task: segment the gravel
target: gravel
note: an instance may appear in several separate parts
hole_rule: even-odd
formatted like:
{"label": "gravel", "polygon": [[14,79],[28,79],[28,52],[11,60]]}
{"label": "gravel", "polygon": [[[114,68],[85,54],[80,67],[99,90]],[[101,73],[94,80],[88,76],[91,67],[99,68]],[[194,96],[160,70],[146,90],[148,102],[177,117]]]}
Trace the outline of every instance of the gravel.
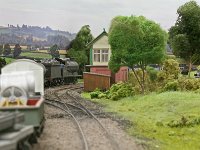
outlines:
{"label": "gravel", "polygon": [[[127,126],[132,124],[120,118],[113,117],[113,115],[106,113],[102,111],[102,107],[86,100],[82,99],[81,101],[96,115],[99,120],[104,126],[117,144],[116,143],[114,148],[112,143],[106,135],[105,137],[105,133],[95,120],[85,115],[76,115],[76,117],[80,123],[81,126],[86,137],[87,143],[88,141],[89,150],[110,150],[114,149],[125,150],[140,150],[145,149],[139,144],[138,140],[124,132],[124,130]],[[84,148],[83,142],[80,134],[78,130],[76,125],[73,120],[70,116],[55,108],[49,105],[45,105],[45,115],[46,121],[44,130],[40,138],[38,143],[34,145],[33,150],[83,150]]]}

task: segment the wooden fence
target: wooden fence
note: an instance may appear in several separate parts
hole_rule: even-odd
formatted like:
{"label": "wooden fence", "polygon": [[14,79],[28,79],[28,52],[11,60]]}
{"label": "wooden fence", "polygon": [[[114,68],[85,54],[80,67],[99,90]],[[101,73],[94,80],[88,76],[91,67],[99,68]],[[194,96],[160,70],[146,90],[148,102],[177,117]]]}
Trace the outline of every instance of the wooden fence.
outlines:
{"label": "wooden fence", "polygon": [[110,87],[110,83],[111,85],[110,81],[111,77],[112,76],[99,74],[88,72],[84,72],[83,76],[84,82],[84,91],[93,91],[97,88],[101,89],[102,90],[108,90]]}

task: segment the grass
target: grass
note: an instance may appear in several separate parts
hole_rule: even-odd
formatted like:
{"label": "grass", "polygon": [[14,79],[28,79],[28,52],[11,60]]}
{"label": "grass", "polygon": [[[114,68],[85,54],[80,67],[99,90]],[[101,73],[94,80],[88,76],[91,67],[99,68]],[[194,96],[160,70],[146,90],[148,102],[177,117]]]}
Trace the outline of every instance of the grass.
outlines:
{"label": "grass", "polygon": [[10,58],[5,58],[6,64],[8,64],[14,61],[16,59]]}
{"label": "grass", "polygon": [[35,58],[52,58],[50,54],[41,53],[37,53],[25,52],[26,53],[21,53],[20,56],[25,56]]}
{"label": "grass", "polygon": [[[128,129],[129,134],[139,137],[141,139],[145,139],[145,143],[148,145],[149,149],[175,150],[193,150],[200,149],[199,136],[200,138],[200,125],[196,124],[192,126],[175,127],[173,128],[167,125],[172,121],[176,121],[181,123],[182,118],[184,117],[188,119],[196,117],[199,118],[200,116],[200,94],[195,93],[191,92],[166,92],[161,94],[152,93],[148,95],[131,97],[122,99],[118,101],[104,100],[103,99],[99,100],[93,99],[92,101],[100,103],[106,106],[105,110],[109,112],[114,112],[120,115],[120,116],[133,122],[133,126]],[[84,92],[83,97],[90,98],[90,94]]]}

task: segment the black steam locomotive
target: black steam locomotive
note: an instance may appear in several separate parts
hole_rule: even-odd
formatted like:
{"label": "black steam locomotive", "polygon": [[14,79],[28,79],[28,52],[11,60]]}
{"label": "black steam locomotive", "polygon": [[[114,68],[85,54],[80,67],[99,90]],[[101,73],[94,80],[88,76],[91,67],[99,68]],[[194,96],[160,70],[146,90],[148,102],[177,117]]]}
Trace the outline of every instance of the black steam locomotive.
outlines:
{"label": "black steam locomotive", "polygon": [[39,62],[44,65],[46,69],[46,72],[44,76],[45,80],[45,87],[54,86],[59,85],[72,83],[76,83],[78,78],[82,76],[80,75],[78,75],[79,66],[77,62],[72,59],[66,58],[64,59],[57,58],[53,59],[44,59]]}

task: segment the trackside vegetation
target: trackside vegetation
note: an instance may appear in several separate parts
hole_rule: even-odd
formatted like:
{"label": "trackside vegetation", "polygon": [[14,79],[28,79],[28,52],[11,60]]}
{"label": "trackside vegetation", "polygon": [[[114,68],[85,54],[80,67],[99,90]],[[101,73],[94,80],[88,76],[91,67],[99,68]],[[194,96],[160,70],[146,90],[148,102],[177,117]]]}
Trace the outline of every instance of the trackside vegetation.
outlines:
{"label": "trackside vegetation", "polygon": [[200,128],[200,94],[195,92],[190,92],[170,91],[172,92],[155,93],[151,93],[144,96],[140,95],[137,95],[121,99],[117,101],[114,101],[106,99],[91,99],[90,94],[88,93],[83,93],[83,97],[87,98],[94,102],[96,102],[105,105],[105,111],[110,112],[116,112],[119,116],[131,121],[133,125],[127,130],[129,134],[137,137],[141,140],[140,144],[146,145],[150,149],[175,150],[194,150],[200,148],[199,138]]}

